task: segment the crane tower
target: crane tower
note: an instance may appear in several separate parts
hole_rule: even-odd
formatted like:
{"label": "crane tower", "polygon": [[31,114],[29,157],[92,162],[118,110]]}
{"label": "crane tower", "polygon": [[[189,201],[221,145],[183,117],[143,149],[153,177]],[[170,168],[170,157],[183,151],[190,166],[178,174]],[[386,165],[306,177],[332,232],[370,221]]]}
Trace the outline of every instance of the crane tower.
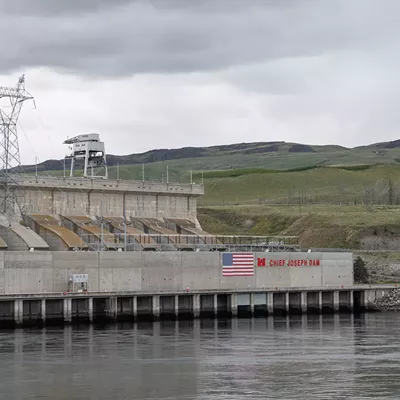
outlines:
{"label": "crane tower", "polygon": [[[71,159],[71,165],[70,176],[73,177],[75,162],[83,162],[83,176],[86,178],[101,178],[106,179],[108,178],[108,174],[104,142],[100,142],[99,134],[95,133],[89,133],[91,134],[79,135],[64,141],[64,144],[72,145],[72,153],[70,157]],[[88,169],[90,169],[90,176],[88,173]]]}
{"label": "crane tower", "polygon": [[19,174],[18,168],[20,165],[20,156],[17,129],[17,123],[24,101],[34,99],[25,89],[25,77],[23,74],[19,79],[16,87],[0,87],[0,183],[0,212],[5,214],[10,220],[16,215],[16,205],[18,205],[17,194],[22,192],[18,190],[19,186],[19,181],[17,178]]}

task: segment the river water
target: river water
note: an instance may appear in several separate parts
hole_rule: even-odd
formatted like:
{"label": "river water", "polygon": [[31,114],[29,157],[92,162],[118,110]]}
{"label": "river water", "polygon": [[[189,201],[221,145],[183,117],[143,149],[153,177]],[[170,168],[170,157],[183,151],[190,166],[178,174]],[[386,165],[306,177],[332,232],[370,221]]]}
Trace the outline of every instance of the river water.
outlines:
{"label": "river water", "polygon": [[349,315],[293,317],[289,318],[245,319],[229,321],[215,320],[111,325],[104,327],[96,326],[0,331],[0,399],[32,399],[49,400],[102,399],[106,400],[133,399],[314,399],[400,399],[400,315],[392,313],[374,313],[356,317]]}

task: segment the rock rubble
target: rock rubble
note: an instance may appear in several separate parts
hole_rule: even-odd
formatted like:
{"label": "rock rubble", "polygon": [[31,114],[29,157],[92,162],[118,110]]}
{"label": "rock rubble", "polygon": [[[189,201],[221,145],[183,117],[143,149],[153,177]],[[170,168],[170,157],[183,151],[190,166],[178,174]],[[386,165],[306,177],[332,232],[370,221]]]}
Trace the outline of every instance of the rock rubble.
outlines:
{"label": "rock rubble", "polygon": [[400,288],[396,288],[386,295],[374,301],[374,304],[379,310],[384,311],[400,311]]}

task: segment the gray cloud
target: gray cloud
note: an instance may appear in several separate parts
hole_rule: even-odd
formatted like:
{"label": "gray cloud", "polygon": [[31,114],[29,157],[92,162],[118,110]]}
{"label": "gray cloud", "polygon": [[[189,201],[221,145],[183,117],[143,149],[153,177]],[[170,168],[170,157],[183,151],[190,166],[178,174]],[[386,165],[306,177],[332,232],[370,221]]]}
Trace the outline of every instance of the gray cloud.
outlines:
{"label": "gray cloud", "polygon": [[0,0],[2,13],[0,31],[2,53],[7,55],[0,60],[0,72],[8,72],[29,67],[49,66],[90,75],[118,76],[139,73],[187,72],[218,69],[238,65],[245,65],[278,58],[311,56],[339,49],[357,49],[361,47],[366,51],[392,39],[393,31],[398,32],[397,16],[400,10],[400,2],[394,0],[381,2],[360,0],[283,0],[279,1],[257,0],[207,0],[203,1],[159,0],[146,1],[132,0],[87,0],[83,1],[23,0]]}
{"label": "gray cloud", "polygon": [[[349,146],[398,138],[400,90],[399,14],[400,4],[398,0],[218,0],[68,0],[0,0],[0,85],[15,84],[18,73],[27,72],[27,88],[36,98],[38,110],[26,107],[21,115],[21,124],[40,159],[63,156],[65,148],[60,144],[68,136],[97,130],[106,143],[109,152],[126,154],[158,147],[196,146],[247,141],[285,140],[312,143],[335,143]],[[21,149],[25,162],[32,162],[32,149],[22,137]]]}
{"label": "gray cloud", "polygon": [[62,14],[71,14],[76,15],[82,13],[97,11],[102,9],[115,7],[126,4],[132,3],[132,0],[112,0],[111,2],[108,0],[70,0],[66,1],[40,0],[36,0],[32,1],[28,0],[15,0],[11,1],[3,0],[0,3],[1,13],[19,15],[56,16]]}

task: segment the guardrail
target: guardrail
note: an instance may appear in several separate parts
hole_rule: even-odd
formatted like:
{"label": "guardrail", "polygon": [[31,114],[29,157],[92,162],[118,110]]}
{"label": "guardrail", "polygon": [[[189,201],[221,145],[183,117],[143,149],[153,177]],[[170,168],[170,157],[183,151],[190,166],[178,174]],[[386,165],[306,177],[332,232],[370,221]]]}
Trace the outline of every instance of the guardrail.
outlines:
{"label": "guardrail", "polygon": [[111,236],[108,231],[102,236],[83,234],[79,236],[89,245],[91,250],[98,251],[181,251],[265,251],[275,252],[296,251],[300,249],[298,236],[262,236],[240,235],[206,235],[154,234],[133,234],[115,233]]}

